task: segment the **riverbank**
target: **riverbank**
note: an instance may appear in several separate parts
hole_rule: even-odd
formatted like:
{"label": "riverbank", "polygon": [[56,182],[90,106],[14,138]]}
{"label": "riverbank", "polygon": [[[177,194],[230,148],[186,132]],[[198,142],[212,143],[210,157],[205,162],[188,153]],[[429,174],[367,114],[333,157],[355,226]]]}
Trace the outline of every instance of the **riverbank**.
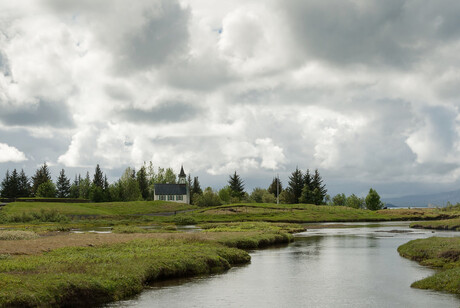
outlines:
{"label": "riverbank", "polygon": [[283,232],[261,231],[256,229],[248,232],[225,232],[175,233],[84,234],[56,233],[38,237],[34,236],[21,240],[0,240],[0,306],[89,306],[119,300],[141,292],[145,285],[154,281],[171,278],[192,276],[224,271],[234,265],[247,263],[251,260],[249,254],[240,248],[260,248],[276,244],[287,243],[293,240],[292,235]]}
{"label": "riverbank", "polygon": [[398,247],[399,254],[404,257],[418,262],[423,265],[433,267],[440,269],[438,273],[424,279],[414,282],[411,286],[416,288],[450,292],[456,294],[460,294],[460,237],[449,238],[431,237],[432,238],[414,240]]}
{"label": "riverbank", "polygon": [[428,229],[445,230],[460,231],[460,218],[455,219],[440,220],[432,221],[417,222],[411,223],[410,227],[413,228]]}

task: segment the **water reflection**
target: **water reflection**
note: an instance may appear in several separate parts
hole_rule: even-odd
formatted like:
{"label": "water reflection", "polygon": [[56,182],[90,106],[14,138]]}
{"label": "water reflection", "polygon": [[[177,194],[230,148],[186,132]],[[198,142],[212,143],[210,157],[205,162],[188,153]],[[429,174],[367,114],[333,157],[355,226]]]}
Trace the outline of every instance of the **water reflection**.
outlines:
{"label": "water reflection", "polygon": [[[460,298],[449,294],[409,288],[412,282],[432,274],[433,270],[419,266],[417,263],[400,257],[396,250],[398,246],[412,239],[428,237],[434,235],[429,231],[416,231],[409,229],[407,224],[395,226],[394,223],[371,228],[364,224],[358,228],[336,229],[320,229],[309,231],[296,235],[296,242],[284,248],[260,250],[252,252],[252,263],[246,266],[234,268],[224,274],[176,281],[172,283],[156,284],[136,298],[128,301],[121,302],[111,306],[138,307],[291,307],[460,307]],[[439,236],[458,236],[453,232],[435,232]]]}

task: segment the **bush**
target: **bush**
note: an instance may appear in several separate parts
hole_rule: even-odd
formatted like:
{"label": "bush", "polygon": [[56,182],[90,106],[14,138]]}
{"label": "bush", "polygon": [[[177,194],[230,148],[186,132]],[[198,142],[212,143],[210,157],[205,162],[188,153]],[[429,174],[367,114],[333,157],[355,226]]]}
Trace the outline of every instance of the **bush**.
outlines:
{"label": "bush", "polygon": [[56,197],[56,193],[57,193],[56,187],[53,182],[49,181],[48,181],[39,185],[37,189],[36,195],[37,197],[52,198]]}
{"label": "bush", "polygon": [[189,216],[177,216],[174,218],[174,222],[178,225],[193,225],[197,223],[197,222],[193,217]]}
{"label": "bush", "polygon": [[218,195],[209,188],[207,188],[203,194],[203,195],[197,197],[196,201],[195,202],[196,205],[204,207],[217,206],[222,204],[222,201]]}

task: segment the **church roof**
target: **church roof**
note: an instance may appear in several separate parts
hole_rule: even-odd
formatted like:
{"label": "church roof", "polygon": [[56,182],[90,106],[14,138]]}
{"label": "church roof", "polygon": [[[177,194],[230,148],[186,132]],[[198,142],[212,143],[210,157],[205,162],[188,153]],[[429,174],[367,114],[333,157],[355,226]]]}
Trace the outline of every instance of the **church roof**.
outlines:
{"label": "church roof", "polygon": [[187,193],[186,184],[154,184],[155,195],[186,195]]}
{"label": "church roof", "polygon": [[181,166],[181,170],[179,176],[180,177],[186,177],[186,175],[184,171],[183,166]]}

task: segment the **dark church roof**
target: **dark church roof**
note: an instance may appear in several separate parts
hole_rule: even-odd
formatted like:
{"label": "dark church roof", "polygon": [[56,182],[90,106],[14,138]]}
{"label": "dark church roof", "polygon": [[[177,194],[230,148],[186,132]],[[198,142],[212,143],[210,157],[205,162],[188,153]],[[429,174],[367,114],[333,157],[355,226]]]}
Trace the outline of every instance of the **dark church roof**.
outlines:
{"label": "dark church roof", "polygon": [[187,193],[186,184],[154,184],[155,195],[186,195]]}
{"label": "dark church roof", "polygon": [[186,177],[186,175],[184,171],[183,166],[181,166],[181,170],[179,176],[180,177]]}

